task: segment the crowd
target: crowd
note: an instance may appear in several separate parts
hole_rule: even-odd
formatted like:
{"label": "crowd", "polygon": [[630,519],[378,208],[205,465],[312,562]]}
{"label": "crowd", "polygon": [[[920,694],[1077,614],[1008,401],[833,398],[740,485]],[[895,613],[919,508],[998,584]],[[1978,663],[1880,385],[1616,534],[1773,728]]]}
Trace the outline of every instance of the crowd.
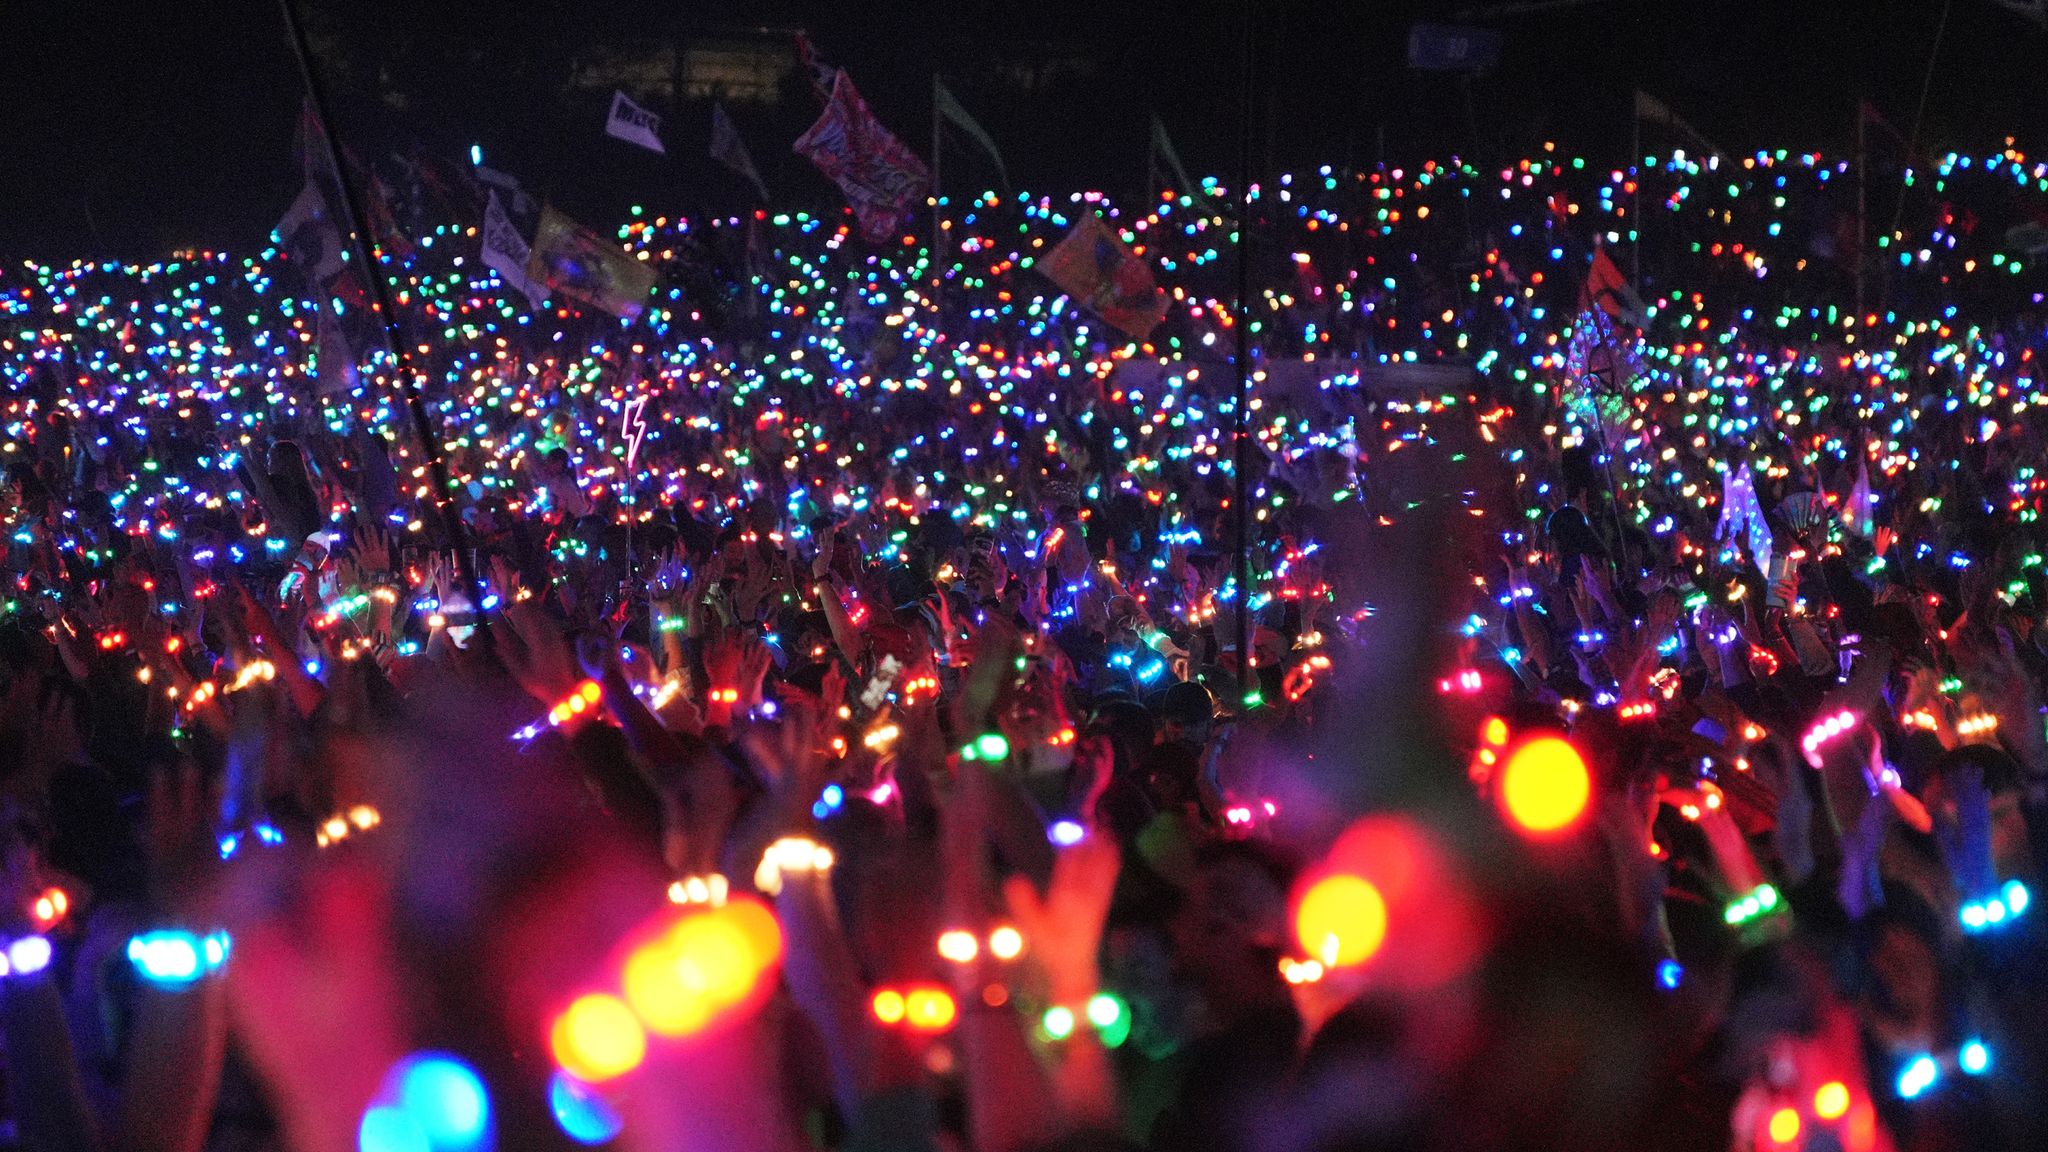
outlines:
{"label": "crowd", "polygon": [[[2048,169],[2013,150],[1933,163],[1895,188],[1902,227],[1863,243],[1849,165],[1813,154],[1668,159],[1607,173],[1553,152],[1492,172],[1463,163],[1309,176],[1141,203],[989,195],[941,206],[940,243],[865,244],[844,217],[793,214],[694,222],[636,212],[617,238],[662,277],[638,319],[526,305],[479,262],[473,197],[397,191],[379,259],[394,288],[403,367],[367,323],[359,286],[311,292],[291,251],[0,271],[6,614],[0,625],[0,1019],[7,1111],[19,1147],[441,1151],[585,1144],[697,1149],[2040,1148],[2048,1138],[2041,916],[2028,910],[2048,856],[2048,550],[2034,353],[2044,326],[2030,243],[2048,206]],[[1030,270],[1082,213],[1100,211],[1156,274],[1170,305],[1156,331],[1120,333]],[[394,381],[415,372],[454,483],[438,493]],[[1229,295],[1236,229],[1247,229],[1258,289],[1242,318]],[[1242,322],[1257,358],[1246,412],[1230,358]]]}

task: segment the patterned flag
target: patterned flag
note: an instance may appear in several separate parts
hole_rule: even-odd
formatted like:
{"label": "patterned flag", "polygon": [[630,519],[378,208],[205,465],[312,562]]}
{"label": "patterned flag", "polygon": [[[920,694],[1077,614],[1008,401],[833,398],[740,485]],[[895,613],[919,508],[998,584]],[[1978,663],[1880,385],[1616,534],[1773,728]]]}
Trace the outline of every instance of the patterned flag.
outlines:
{"label": "patterned flag", "polygon": [[630,321],[638,318],[657,279],[653,267],[627,255],[616,246],[550,207],[544,209],[527,263],[527,276],[546,285],[551,292]]}
{"label": "patterned flag", "polygon": [[614,101],[611,106],[606,125],[606,134],[665,155],[665,149],[658,135],[660,116],[639,106],[622,92],[615,91]]}
{"label": "patterned flag", "polygon": [[794,143],[794,151],[805,156],[840,187],[858,219],[863,236],[871,242],[886,242],[913,207],[924,199],[931,180],[927,166],[875,118],[843,69],[835,74],[829,100],[819,119]]}
{"label": "patterned flag", "polygon": [[1103,320],[1142,341],[1165,316],[1167,304],[1164,292],[1158,288],[1145,261],[1133,254],[1097,215],[1089,211],[1080,218],[1060,244],[1039,263],[1038,268],[1062,290],[1098,314]]}
{"label": "patterned flag", "polygon": [[546,298],[546,289],[528,277],[527,270],[531,250],[503,208],[495,190],[489,192],[482,237],[482,259],[487,266],[497,271],[505,285],[523,294],[533,309],[539,310]]}
{"label": "patterned flag", "polygon": [[721,103],[714,103],[712,114],[712,134],[710,156],[753,184],[764,203],[770,199],[767,189],[739,133]]}

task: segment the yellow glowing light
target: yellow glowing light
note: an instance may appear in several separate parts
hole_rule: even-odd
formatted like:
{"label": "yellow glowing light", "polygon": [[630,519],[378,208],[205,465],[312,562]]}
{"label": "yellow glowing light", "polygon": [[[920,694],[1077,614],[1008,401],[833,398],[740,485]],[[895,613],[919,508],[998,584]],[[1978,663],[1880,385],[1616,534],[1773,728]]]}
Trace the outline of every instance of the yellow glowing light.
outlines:
{"label": "yellow glowing light", "polygon": [[1303,949],[1328,967],[1354,966],[1373,957],[1383,944],[1387,928],[1387,906],[1378,888],[1364,878],[1347,873],[1329,876],[1317,882],[1303,896],[1295,912],[1295,931]]}
{"label": "yellow glowing light", "polygon": [[1509,757],[1501,776],[1501,798],[1511,821],[1524,832],[1540,836],[1555,834],[1568,828],[1584,814],[1590,795],[1591,779],[1583,758],[1569,743],[1557,737],[1540,737],[1524,744]]}

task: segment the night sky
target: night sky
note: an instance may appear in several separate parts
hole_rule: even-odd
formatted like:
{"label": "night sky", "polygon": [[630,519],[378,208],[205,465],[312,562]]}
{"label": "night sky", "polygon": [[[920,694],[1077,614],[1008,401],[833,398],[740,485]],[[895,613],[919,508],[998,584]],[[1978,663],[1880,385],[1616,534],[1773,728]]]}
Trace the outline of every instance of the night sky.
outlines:
{"label": "night sky", "polygon": [[[671,155],[655,158],[601,136],[606,94],[566,92],[570,61],[610,43],[678,42],[716,26],[808,27],[824,56],[848,68],[881,117],[922,153],[927,147],[930,61],[942,59],[949,86],[993,133],[1019,186],[1135,190],[1142,184],[1147,116],[1162,116],[1192,168],[1227,174],[1236,168],[1241,8],[1231,4],[1055,0],[1029,5],[755,3],[478,4],[380,0],[298,0],[328,57],[338,132],[365,156],[413,145],[454,162],[472,145],[566,208],[608,224],[634,202],[662,211],[730,210],[745,198],[703,155],[704,108],[659,106]],[[1725,147],[1845,148],[1857,94],[1869,94],[1901,129],[1910,129],[1941,0],[1616,0],[1481,21],[1505,35],[1501,67],[1469,83],[1405,67],[1408,25],[1484,3],[1257,0],[1261,80],[1253,127],[1255,167],[1358,164],[1461,153],[1497,161],[1549,137],[1606,161],[1626,153],[1631,89],[1649,89]],[[0,8],[0,259],[149,258],[185,245],[247,249],[259,243],[298,189],[290,147],[301,87],[275,2],[215,0],[205,4],[39,1]],[[2048,33],[1987,0],[1953,0],[1924,130],[1929,146],[2048,148],[2048,105],[2037,93]],[[782,207],[835,207],[833,189],[787,149],[816,108],[804,94],[781,108],[735,107],[734,114]],[[1087,60],[1087,74],[1022,97],[987,79],[994,61],[1038,56]],[[378,95],[394,86],[407,94],[403,108]]]}

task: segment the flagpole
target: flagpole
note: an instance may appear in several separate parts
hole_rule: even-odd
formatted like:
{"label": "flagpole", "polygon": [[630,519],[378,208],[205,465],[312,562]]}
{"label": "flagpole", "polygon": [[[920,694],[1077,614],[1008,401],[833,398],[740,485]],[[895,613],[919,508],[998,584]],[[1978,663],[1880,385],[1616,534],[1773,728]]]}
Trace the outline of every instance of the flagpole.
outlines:
{"label": "flagpole", "polygon": [[1865,98],[1858,97],[1855,129],[1857,185],[1856,227],[1853,271],[1856,312],[1852,331],[1861,331],[1866,302],[1865,252],[1867,241],[1867,147],[1866,130],[1867,120]]}
{"label": "flagpole", "polygon": [[943,280],[942,262],[943,252],[943,235],[941,229],[942,180],[941,119],[938,96],[940,84],[939,75],[934,71],[932,78],[931,141],[932,203],[930,249],[933,275],[932,305],[934,312],[939,311]]}
{"label": "flagpole", "polygon": [[1634,172],[1632,200],[1630,210],[1635,241],[1631,246],[1632,262],[1630,282],[1639,290],[1641,285],[1641,271],[1640,267],[1641,249],[1645,236],[1640,206],[1640,197],[1643,175],[1639,168],[1643,158],[1641,140],[1641,114],[1632,106],[1631,116],[1632,130],[1632,150],[1627,169]]}
{"label": "flagpole", "polygon": [[1241,70],[1237,242],[1235,350],[1237,389],[1234,417],[1234,442],[1236,561],[1238,584],[1235,606],[1240,700],[1236,703],[1242,711],[1244,698],[1255,690],[1249,603],[1253,591],[1250,541],[1249,416],[1251,373],[1249,362],[1250,286],[1248,254],[1251,223],[1251,165],[1254,51],[1253,45],[1255,0],[1241,0],[1244,19]]}
{"label": "flagpole", "polygon": [[324,94],[291,0],[279,1],[307,97],[321,133],[323,146],[335,171],[350,241],[357,258],[362,261],[363,273],[389,351],[429,469],[434,504],[448,530],[460,576],[474,597],[477,634],[489,638],[489,625],[483,606],[485,595],[470,549],[466,527],[459,513],[450,514],[452,484],[439,440],[433,431],[408,358],[390,294],[361,222],[364,216],[357,193],[333,138]]}

